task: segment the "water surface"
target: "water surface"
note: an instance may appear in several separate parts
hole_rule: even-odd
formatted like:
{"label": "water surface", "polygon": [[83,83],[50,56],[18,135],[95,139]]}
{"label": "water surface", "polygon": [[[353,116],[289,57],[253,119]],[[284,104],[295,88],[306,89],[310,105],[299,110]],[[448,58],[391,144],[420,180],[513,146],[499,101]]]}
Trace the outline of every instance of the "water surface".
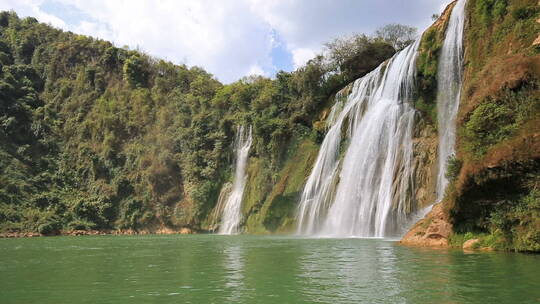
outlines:
{"label": "water surface", "polygon": [[467,254],[457,250],[437,250],[403,247],[391,241],[376,239],[318,239],[260,236],[176,235],[172,236],[97,236],[0,239],[0,303],[248,303],[540,303],[540,256],[514,253],[477,253]]}

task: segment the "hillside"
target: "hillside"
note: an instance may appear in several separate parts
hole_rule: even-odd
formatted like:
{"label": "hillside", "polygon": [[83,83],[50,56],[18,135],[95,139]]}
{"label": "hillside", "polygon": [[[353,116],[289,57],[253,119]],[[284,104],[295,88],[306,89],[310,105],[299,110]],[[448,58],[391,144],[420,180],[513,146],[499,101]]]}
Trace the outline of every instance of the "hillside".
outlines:
{"label": "hillside", "polygon": [[1,12],[0,17],[0,94],[2,101],[0,112],[0,168],[0,231],[7,233],[39,232],[46,235],[77,230],[122,230],[144,232],[187,229],[196,231],[212,228],[207,220],[223,185],[231,180],[232,144],[237,125],[252,125],[254,137],[249,169],[248,199],[245,208],[248,220],[248,231],[274,231],[292,216],[297,193],[301,188],[311,162],[302,155],[315,152],[322,130],[316,124],[331,95],[348,82],[368,72],[395,52],[392,46],[378,39],[360,36],[350,45],[355,53],[332,60],[319,56],[295,72],[279,72],[275,80],[259,77],[245,78],[229,85],[222,84],[201,68],[178,65],[151,57],[139,51],[116,47],[108,42],[55,29],[32,18],[19,19],[14,12]]}

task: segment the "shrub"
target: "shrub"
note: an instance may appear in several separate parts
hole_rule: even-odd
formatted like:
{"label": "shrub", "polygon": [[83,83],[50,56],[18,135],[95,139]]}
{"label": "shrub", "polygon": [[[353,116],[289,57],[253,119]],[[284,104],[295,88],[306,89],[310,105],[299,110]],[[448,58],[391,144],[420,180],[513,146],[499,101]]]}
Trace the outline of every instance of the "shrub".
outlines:
{"label": "shrub", "polygon": [[416,63],[417,73],[417,97],[414,106],[426,116],[428,117],[434,126],[436,126],[437,119],[436,102],[435,104],[436,97],[437,81],[438,59],[443,39],[444,28],[430,27],[423,35],[419,48],[419,52]]}
{"label": "shrub", "polygon": [[540,226],[540,190],[533,189],[527,195],[515,200],[501,201],[492,212],[489,221],[491,226],[490,229],[492,234],[502,234],[507,241],[507,247],[511,247],[521,251],[540,251],[540,231],[536,228]]}
{"label": "shrub", "polygon": [[478,0],[476,3],[476,12],[479,16],[484,24],[487,25],[491,23],[494,17],[498,19],[502,18],[506,14],[507,0]]}
{"label": "shrub", "polygon": [[461,159],[457,159],[455,155],[451,155],[447,160],[447,170],[445,174],[445,177],[450,181],[455,181],[459,175],[463,163]]}
{"label": "shrub", "polygon": [[145,87],[147,80],[147,72],[143,68],[143,59],[138,55],[133,55],[126,60],[123,67],[124,79],[133,87]]}
{"label": "shrub", "polygon": [[514,19],[519,20],[523,20],[533,16],[536,12],[536,8],[532,7],[528,7],[527,6],[523,7],[520,7],[511,12]]}
{"label": "shrub", "polygon": [[76,219],[68,223],[67,227],[71,230],[90,230],[95,228],[97,226],[93,223],[85,220],[80,219]]}
{"label": "shrub", "polygon": [[38,226],[38,232],[43,235],[55,235],[59,233],[62,226],[59,222],[55,221],[51,221],[47,222]]}
{"label": "shrub", "polygon": [[466,149],[478,158],[484,155],[490,147],[500,142],[513,136],[518,129],[533,116],[539,106],[535,95],[536,83],[527,84],[516,90],[506,89],[501,92],[498,97],[488,97],[474,110],[464,125],[464,135],[466,139]]}

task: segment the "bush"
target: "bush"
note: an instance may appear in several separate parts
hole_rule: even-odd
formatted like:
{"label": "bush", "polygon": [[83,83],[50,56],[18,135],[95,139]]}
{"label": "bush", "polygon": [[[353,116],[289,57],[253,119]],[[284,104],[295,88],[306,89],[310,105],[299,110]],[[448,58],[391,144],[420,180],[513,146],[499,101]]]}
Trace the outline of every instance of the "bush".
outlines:
{"label": "bush", "polygon": [[514,201],[501,201],[492,212],[489,219],[491,227],[490,228],[492,234],[502,234],[506,240],[507,246],[522,251],[540,251],[540,231],[537,229],[540,225],[540,190],[533,189],[526,195]]}
{"label": "bush", "polygon": [[43,235],[55,235],[59,234],[60,230],[61,230],[62,226],[59,222],[55,221],[51,221],[45,223],[38,226],[38,232]]}
{"label": "bush", "polygon": [[447,170],[445,174],[445,177],[450,181],[455,181],[459,175],[463,163],[462,160],[457,159],[455,155],[451,155],[447,160],[447,165],[446,163]]}
{"label": "bush", "polygon": [[73,230],[91,230],[97,227],[96,226],[94,223],[84,220],[80,219],[76,219],[67,224],[68,229]]}
{"label": "bush", "polygon": [[487,25],[491,23],[494,17],[498,19],[502,18],[506,14],[507,0],[478,0],[476,3],[476,12],[480,17],[483,23]]}
{"label": "bush", "polygon": [[478,158],[484,155],[490,147],[500,142],[513,136],[518,129],[533,116],[540,104],[535,96],[536,83],[529,83],[515,90],[506,89],[500,93],[498,97],[488,97],[475,109],[469,117],[464,126],[464,135],[466,139],[466,149]]}
{"label": "bush", "polygon": [[126,60],[123,67],[124,79],[134,88],[138,87],[142,87],[146,86],[147,78],[147,73],[143,67],[143,59],[138,55],[132,55]]}
{"label": "bush", "polygon": [[520,7],[511,12],[514,19],[518,20],[522,20],[527,19],[532,16],[535,15],[537,9],[533,7]]}
{"label": "bush", "polygon": [[436,100],[437,79],[438,59],[443,39],[441,32],[442,30],[431,26],[423,35],[419,48],[419,54],[416,61],[418,94],[414,107],[421,111],[425,116],[429,117],[430,121],[436,126],[437,116],[435,99]]}

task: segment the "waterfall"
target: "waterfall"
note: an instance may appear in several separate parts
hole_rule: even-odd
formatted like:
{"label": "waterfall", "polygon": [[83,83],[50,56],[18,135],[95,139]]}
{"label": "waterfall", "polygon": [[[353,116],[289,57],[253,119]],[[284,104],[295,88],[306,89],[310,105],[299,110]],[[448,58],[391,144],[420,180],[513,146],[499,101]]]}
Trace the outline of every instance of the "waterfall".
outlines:
{"label": "waterfall", "polygon": [[463,31],[465,20],[465,10],[466,0],[459,0],[452,10],[445,36],[438,65],[437,80],[438,78],[437,105],[438,129],[439,139],[438,154],[437,199],[438,202],[443,198],[445,189],[449,181],[445,178],[447,160],[455,153],[456,127],[456,118],[459,106],[463,68]]}
{"label": "waterfall", "polygon": [[244,190],[247,178],[246,169],[249,151],[252,143],[252,131],[251,127],[247,130],[242,126],[238,126],[235,143],[236,155],[236,159],[233,183],[230,193],[225,201],[219,233],[222,234],[235,234],[239,232],[239,225],[242,219],[241,206]]}
{"label": "waterfall", "polygon": [[[354,82],[351,94],[345,100],[338,94],[336,102],[327,120],[328,130],[322,144],[313,169],[302,192],[299,205],[297,234],[308,235],[375,237],[400,236],[420,211],[414,202],[413,134],[416,112],[410,103],[413,98],[416,56],[420,41],[418,40],[373,71]],[[455,119],[458,107],[462,73],[462,39],[465,0],[459,0],[451,15],[440,59],[438,72],[439,90],[437,99],[438,105],[440,142],[439,147],[439,170],[437,193],[442,193],[447,182],[444,178],[446,159],[454,152],[455,132]]]}
{"label": "waterfall", "polygon": [[227,201],[231,193],[232,189],[232,183],[227,181],[222,187],[219,194],[216,206],[213,209],[209,216],[208,221],[208,227],[210,231],[215,231],[219,226],[224,209]]}
{"label": "waterfall", "polygon": [[[352,91],[343,105],[338,101],[332,110],[329,128],[312,171],[303,190],[299,207],[297,233],[302,234],[315,234],[345,236],[376,237],[394,235],[401,231],[403,225],[415,208],[411,202],[412,186],[412,134],[416,112],[410,103],[414,89],[415,59],[419,44],[419,40],[397,54],[387,62],[354,83]],[[350,143],[341,162],[340,148],[344,139]]]}

